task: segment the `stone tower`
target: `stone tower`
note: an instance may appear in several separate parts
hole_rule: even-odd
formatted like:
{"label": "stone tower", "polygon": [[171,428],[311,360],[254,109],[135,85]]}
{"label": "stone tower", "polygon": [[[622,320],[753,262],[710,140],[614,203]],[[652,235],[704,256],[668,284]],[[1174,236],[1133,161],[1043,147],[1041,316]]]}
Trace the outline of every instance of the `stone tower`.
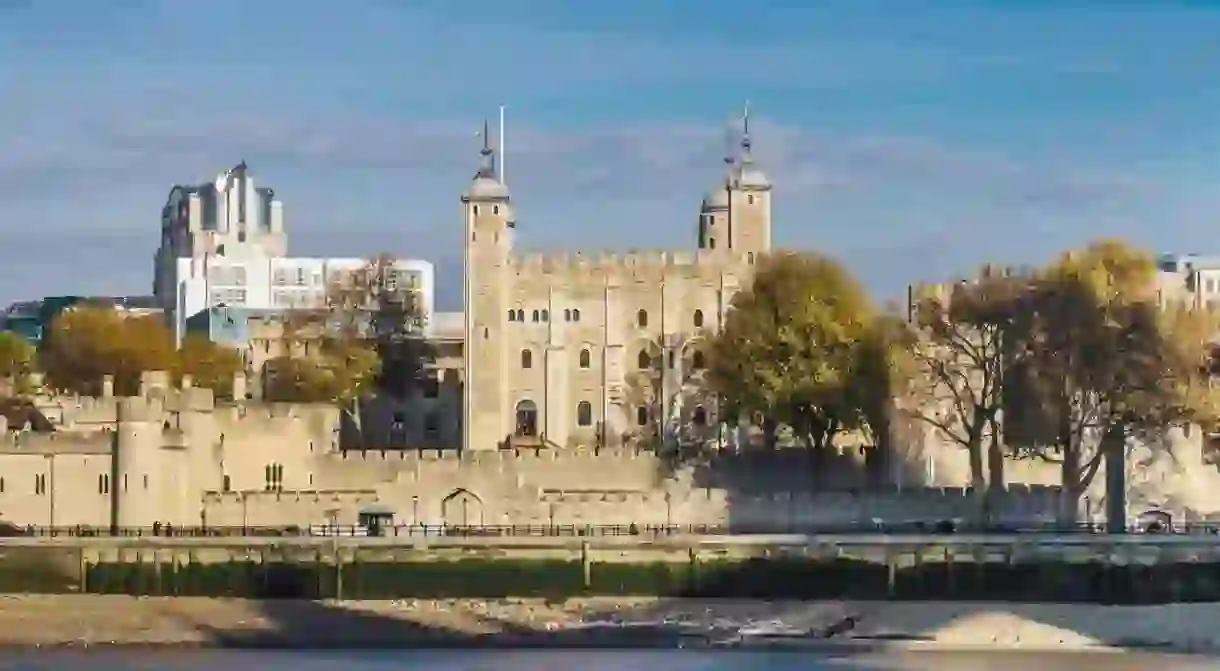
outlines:
{"label": "stone tower", "polygon": [[738,150],[735,156],[731,154],[725,159],[728,169],[724,179],[706,195],[702,203],[699,225],[698,245],[700,249],[723,251],[735,255],[752,255],[769,251],[771,246],[771,182],[754,160],[747,108],[743,118]]}
{"label": "stone tower", "polygon": [[508,189],[496,174],[494,153],[491,148],[488,127],[485,121],[483,132],[482,164],[462,198],[465,227],[464,267],[465,353],[464,359],[463,450],[494,450],[511,432],[507,406],[508,339],[505,332],[510,295],[509,258],[512,251],[513,222]]}

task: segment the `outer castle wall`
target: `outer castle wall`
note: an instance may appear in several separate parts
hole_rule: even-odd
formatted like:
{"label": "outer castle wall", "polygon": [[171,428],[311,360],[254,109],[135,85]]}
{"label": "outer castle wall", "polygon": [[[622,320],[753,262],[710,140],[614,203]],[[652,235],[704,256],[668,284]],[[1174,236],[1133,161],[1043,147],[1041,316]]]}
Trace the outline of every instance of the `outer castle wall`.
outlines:
{"label": "outer castle wall", "polygon": [[[817,461],[805,450],[747,447],[709,452],[684,464],[637,448],[517,448],[459,454],[456,450],[358,449],[340,443],[340,410],[331,406],[249,403],[217,405],[205,389],[170,389],[151,377],[140,397],[57,400],[61,414],[50,434],[13,427],[0,444],[0,519],[9,524],[64,527],[150,526],[156,522],[181,526],[308,526],[328,522],[355,523],[361,511],[391,512],[397,524],[501,525],[696,524],[779,528],[853,523],[930,521],[968,516],[973,507],[964,452],[925,436],[877,463],[853,446]],[[1175,513],[1204,515],[1220,511],[1220,482],[1215,467],[1203,464],[1201,433],[1172,435],[1173,455],[1134,447],[1129,492],[1132,509],[1158,507]],[[1057,465],[1026,460],[1007,463],[1009,490],[1000,502],[999,517],[1013,523],[1051,520],[1060,507]],[[1086,515],[1099,514],[1105,502],[1097,489],[1089,493]]]}

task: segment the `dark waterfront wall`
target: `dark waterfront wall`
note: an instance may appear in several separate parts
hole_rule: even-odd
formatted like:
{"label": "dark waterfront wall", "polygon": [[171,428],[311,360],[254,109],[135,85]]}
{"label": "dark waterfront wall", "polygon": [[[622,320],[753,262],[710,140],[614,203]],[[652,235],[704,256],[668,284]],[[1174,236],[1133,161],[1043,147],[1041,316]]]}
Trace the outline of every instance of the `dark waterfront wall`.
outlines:
{"label": "dark waterfront wall", "polygon": [[587,542],[574,547],[498,547],[491,545],[411,548],[327,547],[154,547],[102,550],[78,547],[7,547],[0,550],[0,591],[11,593],[85,593],[176,596],[373,599],[616,596],[666,596],[740,598],[1005,600],[1141,604],[1186,601],[1220,601],[1220,559],[1201,551],[1168,552],[1144,547],[1143,558],[1104,547],[1022,553],[1013,548],[964,547],[950,542],[878,547],[703,545],[680,548],[642,541],[635,549],[591,547]]}

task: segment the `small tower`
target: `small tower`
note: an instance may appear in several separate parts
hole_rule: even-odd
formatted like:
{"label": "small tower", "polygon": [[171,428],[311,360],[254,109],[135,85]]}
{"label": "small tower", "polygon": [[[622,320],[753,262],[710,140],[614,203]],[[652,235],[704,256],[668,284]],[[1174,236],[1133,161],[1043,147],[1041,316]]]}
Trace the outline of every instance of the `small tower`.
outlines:
{"label": "small tower", "polygon": [[771,246],[771,182],[755,161],[752,152],[752,140],[749,123],[748,103],[741,119],[742,125],[737,156],[730,156],[725,159],[728,169],[725,179],[709,192],[701,205],[699,247],[703,249],[722,249],[739,254],[768,252]]}
{"label": "small tower", "polygon": [[465,329],[463,423],[463,450],[495,449],[511,430],[507,412],[506,338],[507,312],[510,294],[509,259],[512,249],[513,220],[508,189],[496,174],[494,153],[490,145],[488,125],[485,120],[482,135],[481,166],[462,198],[465,240],[464,245],[464,291]]}

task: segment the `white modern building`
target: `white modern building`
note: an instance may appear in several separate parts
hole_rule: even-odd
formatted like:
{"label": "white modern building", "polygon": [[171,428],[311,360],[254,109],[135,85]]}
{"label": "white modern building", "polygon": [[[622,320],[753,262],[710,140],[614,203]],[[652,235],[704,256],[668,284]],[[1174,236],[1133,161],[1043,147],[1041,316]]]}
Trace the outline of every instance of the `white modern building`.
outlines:
{"label": "white modern building", "polygon": [[[154,296],[171,319],[178,337],[182,338],[187,318],[214,307],[225,306],[264,310],[288,310],[321,305],[326,288],[337,275],[362,267],[367,260],[358,258],[305,258],[288,256],[288,239],[284,224],[283,206],[270,188],[256,187],[245,161],[201,186],[174,186],[162,211],[161,243],[154,260]],[[402,288],[416,291],[429,326],[434,301],[434,269],[428,261],[395,259],[396,279]]]}
{"label": "white modern building", "polygon": [[1157,268],[1158,298],[1162,307],[1181,306],[1197,308],[1220,309],[1220,256],[1192,254],[1164,254],[1158,259]]}

